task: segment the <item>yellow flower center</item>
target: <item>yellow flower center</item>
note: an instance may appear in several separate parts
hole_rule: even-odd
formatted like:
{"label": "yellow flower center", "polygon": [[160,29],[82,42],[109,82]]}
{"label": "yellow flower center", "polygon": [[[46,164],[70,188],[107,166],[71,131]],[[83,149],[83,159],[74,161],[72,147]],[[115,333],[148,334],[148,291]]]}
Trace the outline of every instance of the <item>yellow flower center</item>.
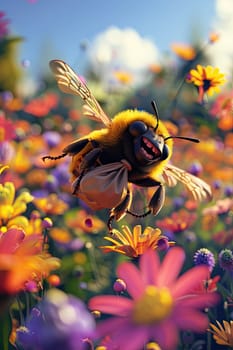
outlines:
{"label": "yellow flower center", "polygon": [[133,321],[137,324],[148,324],[157,323],[167,318],[170,314],[172,310],[173,306],[173,299],[170,292],[166,287],[158,288],[154,286],[150,285],[146,287],[144,294],[136,301],[133,310]]}

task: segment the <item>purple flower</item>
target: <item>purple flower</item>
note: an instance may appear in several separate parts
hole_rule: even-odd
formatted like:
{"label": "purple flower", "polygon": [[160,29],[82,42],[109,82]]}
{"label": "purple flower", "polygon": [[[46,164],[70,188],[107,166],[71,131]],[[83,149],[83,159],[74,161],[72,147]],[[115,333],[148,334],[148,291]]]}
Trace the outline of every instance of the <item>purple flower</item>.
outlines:
{"label": "purple flower", "polygon": [[49,192],[57,192],[59,186],[58,181],[56,177],[52,175],[48,175],[47,180],[44,185],[46,190]]}
{"label": "purple flower", "polygon": [[175,197],[173,201],[173,206],[175,210],[179,209],[180,208],[184,205],[184,198],[180,197]]}
{"label": "purple flower", "polygon": [[86,308],[85,304],[79,299],[73,296],[68,295],[59,290],[53,289],[48,292],[46,296],[32,311],[26,322],[26,327],[19,328],[17,332],[17,342],[22,345],[25,350],[49,350],[53,349],[60,350],[81,350],[85,347],[83,340],[89,337],[93,334],[95,327],[94,319],[90,312]]}
{"label": "purple flower", "polygon": [[229,249],[225,249],[220,251],[218,258],[219,258],[219,265],[225,270],[232,271],[233,269],[233,254],[231,250]]}
{"label": "purple flower", "polygon": [[206,248],[200,248],[199,251],[198,249],[194,255],[194,263],[196,266],[199,265],[204,265],[208,266],[210,272],[212,271],[214,266],[215,266],[215,259],[213,253]]}
{"label": "purple flower", "polygon": [[121,293],[125,291],[126,291],[126,284],[123,279],[118,278],[118,280],[117,278],[113,285],[113,290],[117,293]]}
{"label": "purple flower", "polygon": [[56,146],[60,143],[61,139],[61,136],[58,132],[54,131],[48,131],[43,134],[43,137],[49,147],[51,147],[51,148]]}
{"label": "purple flower", "polygon": [[201,164],[199,162],[195,162],[190,166],[189,171],[190,173],[196,176],[200,175],[200,174],[202,171],[203,170]]}
{"label": "purple flower", "polygon": [[225,187],[224,191],[226,196],[229,197],[233,195],[233,186],[228,186],[226,187]]}
{"label": "purple flower", "polygon": [[215,180],[213,183],[213,188],[216,189],[220,189],[222,185],[221,181],[219,180]]}
{"label": "purple flower", "polygon": [[2,141],[4,142],[0,142],[0,163],[6,164],[11,161],[11,160],[14,156],[15,152],[14,147],[7,141]]}
{"label": "purple flower", "polygon": [[59,165],[52,171],[52,175],[56,178],[59,185],[65,185],[69,183],[70,176],[68,170],[67,172],[68,167],[67,163],[63,163]]}
{"label": "purple flower", "polygon": [[77,251],[81,250],[84,246],[84,242],[78,238],[74,238],[68,242],[62,242],[56,243],[59,248],[64,251],[68,252]]}

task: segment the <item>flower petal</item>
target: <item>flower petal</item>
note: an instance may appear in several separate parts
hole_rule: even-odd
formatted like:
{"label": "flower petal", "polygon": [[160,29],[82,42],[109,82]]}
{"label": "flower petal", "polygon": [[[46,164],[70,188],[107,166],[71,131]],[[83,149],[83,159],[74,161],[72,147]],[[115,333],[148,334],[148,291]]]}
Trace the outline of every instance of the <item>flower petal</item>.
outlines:
{"label": "flower petal", "polygon": [[3,254],[12,254],[18,248],[20,244],[23,240],[25,236],[23,230],[14,228],[11,228],[5,233],[1,235],[0,236],[0,253]]}
{"label": "flower petal", "polygon": [[112,317],[98,323],[94,337],[95,339],[99,339],[106,336],[107,335],[109,335],[118,330],[120,331],[126,327],[129,322],[129,319],[125,317]]}
{"label": "flower petal", "polygon": [[159,257],[157,253],[151,249],[149,249],[141,256],[139,264],[141,272],[142,272],[142,277],[146,285],[155,284],[156,284],[156,281],[160,264]]}
{"label": "flower petal", "polygon": [[122,316],[127,316],[132,308],[132,301],[129,299],[121,296],[105,295],[100,295],[102,296],[98,296],[91,298],[88,305],[91,310],[97,310],[102,312],[105,313]]}
{"label": "flower petal", "polygon": [[158,286],[168,286],[172,284],[176,279],[180,272],[185,259],[185,254],[183,249],[179,247],[174,247],[169,250],[166,255],[161,265],[160,270],[160,271],[157,282]]}
{"label": "flower petal", "polygon": [[140,272],[136,267],[136,266],[129,262],[124,262],[119,265],[117,269],[117,274],[119,278],[123,279],[126,284],[127,288],[127,292],[134,298],[137,298],[141,296],[145,288],[144,282],[141,276]]}
{"label": "flower petal", "polygon": [[194,292],[197,287],[204,281],[208,279],[209,271],[207,266],[201,265],[203,266],[197,266],[189,270],[180,277],[179,278],[174,286],[173,285],[172,291],[173,297],[177,298],[188,293],[190,293]]}
{"label": "flower petal", "polygon": [[158,325],[152,326],[150,330],[150,338],[154,340],[156,342],[161,346],[161,349],[171,350],[175,349],[178,342],[178,331],[176,326],[175,323],[170,320],[167,320],[162,323]]}
{"label": "flower petal", "polygon": [[121,329],[119,334],[119,328],[117,333],[112,336],[113,343],[115,343],[118,347],[120,349],[134,350],[143,349],[143,345],[149,340],[148,335],[148,327],[144,326],[136,326],[129,323],[125,326],[125,327]]}
{"label": "flower petal", "polygon": [[180,307],[176,309],[175,308],[173,315],[173,319],[176,324],[180,329],[193,331],[198,333],[206,331],[208,327],[208,323],[209,323],[207,315],[201,312],[188,307],[182,307],[182,312],[180,312]]}
{"label": "flower petal", "polygon": [[177,305],[180,304],[182,308],[185,307],[189,307],[202,309],[208,307],[210,307],[218,303],[219,299],[219,295],[216,293],[206,293],[204,294],[188,295],[187,297],[185,296],[177,301]]}

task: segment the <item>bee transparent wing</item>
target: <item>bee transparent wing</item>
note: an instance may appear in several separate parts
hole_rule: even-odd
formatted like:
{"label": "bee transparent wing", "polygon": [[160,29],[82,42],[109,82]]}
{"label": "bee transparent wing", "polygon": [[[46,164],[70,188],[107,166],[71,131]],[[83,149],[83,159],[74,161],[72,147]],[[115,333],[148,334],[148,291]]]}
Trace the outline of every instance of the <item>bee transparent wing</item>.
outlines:
{"label": "bee transparent wing", "polygon": [[195,176],[181,169],[170,164],[165,167],[163,174],[163,177],[168,186],[175,186],[178,181],[183,183],[187,189],[193,196],[195,200],[197,200],[201,201],[206,199],[211,201],[212,197],[212,192],[210,187],[206,182]]}
{"label": "bee transparent wing", "polygon": [[111,120],[105,113],[102,109],[97,101],[87,86],[69,66],[68,64],[61,60],[53,60],[49,63],[52,71],[57,81],[59,87],[61,91],[65,93],[77,95],[81,97],[85,101],[84,110],[84,114],[90,118],[103,123],[105,126],[109,126],[111,124]]}

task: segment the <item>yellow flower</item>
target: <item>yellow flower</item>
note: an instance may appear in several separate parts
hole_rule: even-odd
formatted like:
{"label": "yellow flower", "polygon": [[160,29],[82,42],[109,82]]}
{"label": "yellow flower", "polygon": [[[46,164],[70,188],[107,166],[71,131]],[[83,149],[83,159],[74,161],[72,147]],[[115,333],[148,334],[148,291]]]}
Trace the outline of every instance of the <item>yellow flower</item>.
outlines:
{"label": "yellow flower", "polygon": [[192,46],[180,43],[173,43],[171,46],[172,51],[179,57],[185,60],[191,60],[195,58],[196,54],[196,52]]}
{"label": "yellow flower", "polygon": [[27,210],[27,204],[31,202],[33,198],[29,192],[25,191],[21,192],[16,198],[15,195],[15,185],[11,182],[7,182],[0,185],[0,231],[5,231],[5,228],[16,226],[24,228],[27,224],[28,220],[26,217],[19,215]]}
{"label": "yellow flower", "polygon": [[233,321],[227,321],[223,320],[223,327],[217,320],[216,322],[218,326],[211,324],[210,325],[212,329],[209,329],[209,330],[213,335],[213,337],[217,344],[221,345],[225,345],[229,346],[233,348]]}
{"label": "yellow flower", "polygon": [[146,350],[162,350],[158,343],[152,342],[148,343],[146,345]]}
{"label": "yellow flower", "polygon": [[57,242],[62,243],[67,243],[71,241],[72,240],[72,236],[71,235],[67,230],[63,228],[59,228],[55,227],[50,230],[49,235],[51,238]]}
{"label": "yellow flower", "polygon": [[102,246],[100,247],[105,253],[110,252],[117,252],[130,257],[137,257],[145,252],[149,248],[162,250],[174,245],[174,242],[169,242],[167,238],[161,234],[161,230],[157,228],[153,228],[148,225],[142,233],[142,229],[141,225],[136,225],[131,232],[128,226],[124,225],[122,227],[122,233],[114,229],[112,237],[103,237],[107,240],[114,244],[110,246]]}
{"label": "yellow flower", "polygon": [[49,214],[54,215],[60,215],[64,213],[68,208],[68,205],[63,200],[58,198],[57,194],[53,193],[46,197],[40,198],[35,198],[34,201],[33,201],[37,208],[42,211],[46,214],[49,215]]}
{"label": "yellow flower", "polygon": [[114,74],[115,78],[121,83],[126,85],[131,83],[133,79],[132,75],[128,72],[124,71],[117,70],[119,71],[115,71]]}
{"label": "yellow flower", "polygon": [[208,66],[204,67],[201,65],[197,65],[196,69],[194,69],[190,70],[187,80],[188,83],[192,83],[196,86],[198,87],[199,95],[199,102],[202,102],[205,93],[206,93],[210,96],[212,96],[216,91],[216,93],[220,91],[219,86],[224,84],[226,81],[225,76],[224,74],[220,72],[219,68],[208,65]]}

